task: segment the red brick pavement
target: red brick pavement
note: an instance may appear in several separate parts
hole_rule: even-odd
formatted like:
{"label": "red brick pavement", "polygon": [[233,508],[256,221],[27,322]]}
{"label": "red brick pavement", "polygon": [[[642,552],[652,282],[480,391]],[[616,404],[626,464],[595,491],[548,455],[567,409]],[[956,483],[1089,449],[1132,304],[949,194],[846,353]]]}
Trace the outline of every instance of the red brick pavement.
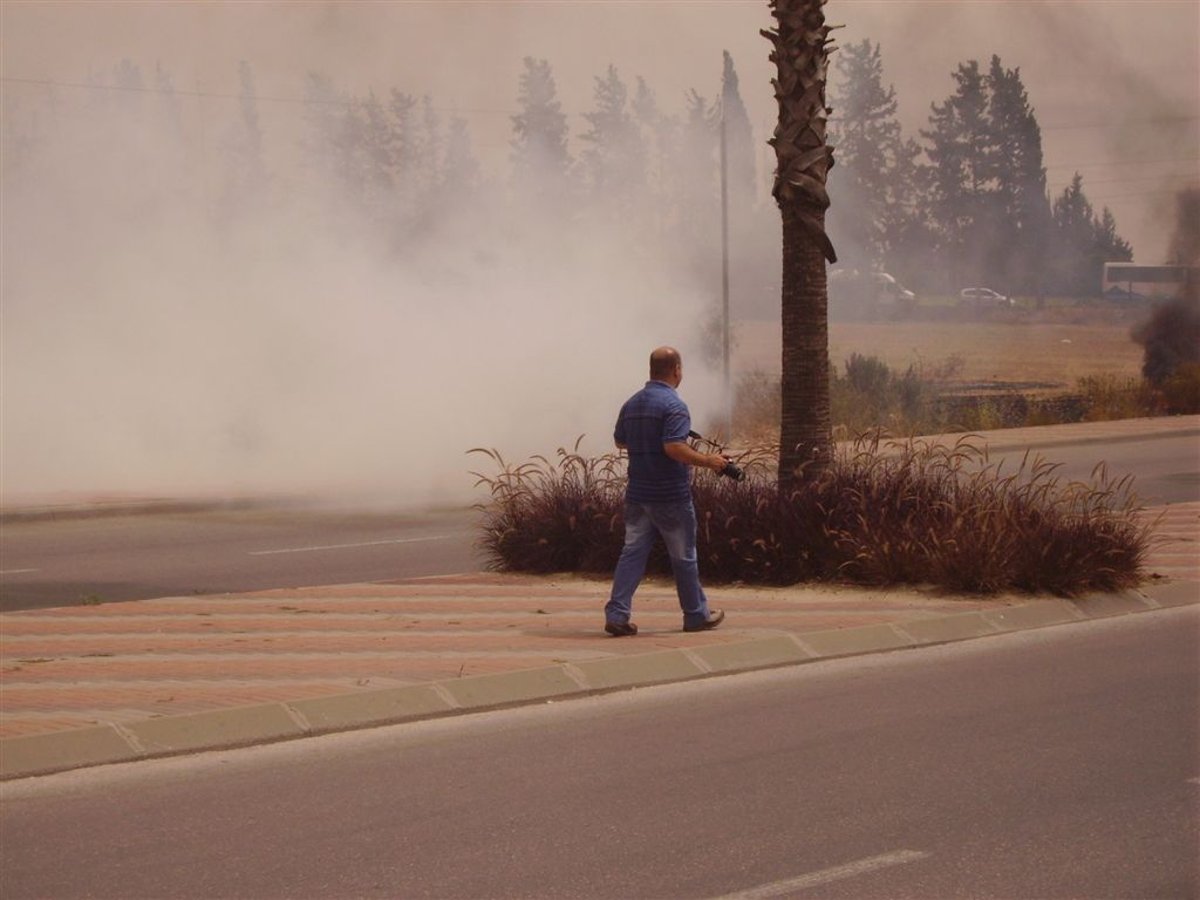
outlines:
{"label": "red brick pavement", "polygon": [[673,587],[665,582],[645,584],[638,597],[639,636],[632,640],[611,640],[600,629],[607,582],[568,577],[551,579],[485,573],[444,578],[206,597],[192,597],[15,612],[0,616],[0,737],[254,703],[302,698],[679,647],[736,641],[782,631],[810,631],[1002,606],[1006,599],[958,600],[915,591],[865,592],[836,587],[769,590],[740,588],[713,592],[731,616],[722,629],[702,634],[683,635]]}
{"label": "red brick pavement", "polygon": [[1147,571],[1152,574],[1179,580],[1200,582],[1200,502],[1174,504],[1149,510],[1145,513],[1154,524],[1154,539],[1147,565]]}

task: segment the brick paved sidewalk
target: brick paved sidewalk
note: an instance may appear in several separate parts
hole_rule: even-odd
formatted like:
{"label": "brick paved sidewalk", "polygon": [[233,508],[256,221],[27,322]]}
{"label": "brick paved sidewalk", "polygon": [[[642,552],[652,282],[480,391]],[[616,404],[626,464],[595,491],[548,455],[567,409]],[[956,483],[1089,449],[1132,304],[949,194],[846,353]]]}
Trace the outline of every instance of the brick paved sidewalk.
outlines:
{"label": "brick paved sidewalk", "polygon": [[608,582],[587,579],[476,574],[395,582],[129,602],[15,612],[0,616],[1,738],[107,723],[120,723],[231,706],[300,699],[685,647],[694,648],[767,636],[925,619],[974,610],[1005,608],[1013,599],[959,599],[912,591],[864,591],[832,586],[770,590],[741,588],[712,590],[713,604],[728,609],[729,620],[717,631],[684,635],[672,584],[647,582],[638,593],[635,619],[643,631],[633,639],[611,639],[601,632]]}
{"label": "brick paved sidewalk", "polygon": [[1200,583],[1200,502],[1189,502],[1148,509],[1145,514],[1154,524],[1154,536],[1146,568],[1150,576]]}

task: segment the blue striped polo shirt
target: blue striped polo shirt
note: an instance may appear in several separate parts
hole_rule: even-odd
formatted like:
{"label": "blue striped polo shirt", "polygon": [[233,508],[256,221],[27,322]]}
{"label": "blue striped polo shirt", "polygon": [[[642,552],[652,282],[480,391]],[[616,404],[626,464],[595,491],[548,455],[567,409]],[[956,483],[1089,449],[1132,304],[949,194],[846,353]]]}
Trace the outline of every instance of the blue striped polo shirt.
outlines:
{"label": "blue striped polo shirt", "polygon": [[676,502],[691,499],[688,466],[671,459],[663,450],[664,443],[686,440],[691,427],[689,409],[673,388],[663,382],[651,380],[622,406],[614,432],[614,441],[627,447],[629,458],[626,500],[642,503]]}

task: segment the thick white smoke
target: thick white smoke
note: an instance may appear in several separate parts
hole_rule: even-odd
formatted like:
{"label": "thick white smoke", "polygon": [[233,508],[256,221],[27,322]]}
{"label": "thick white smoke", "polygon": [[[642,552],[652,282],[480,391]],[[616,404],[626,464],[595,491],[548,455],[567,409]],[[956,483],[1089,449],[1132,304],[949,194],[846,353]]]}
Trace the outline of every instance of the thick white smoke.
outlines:
{"label": "thick white smoke", "polygon": [[330,210],[276,186],[270,203],[230,225],[213,214],[212,186],[188,171],[168,136],[137,125],[136,115],[119,131],[61,124],[51,140],[5,171],[3,317],[3,489],[5,497],[52,492],[348,493],[400,505],[470,497],[470,470],[487,462],[463,455],[471,446],[497,447],[510,458],[551,451],[587,433],[591,450],[607,449],[618,404],[644,380],[649,349],[664,342],[680,346],[689,362],[686,391],[699,417],[716,400],[715,379],[704,376],[693,342],[710,297],[650,254],[636,254],[622,234],[580,224],[557,233],[531,224],[530,213],[481,189],[477,208],[432,224],[399,254],[377,230],[329,219]]}

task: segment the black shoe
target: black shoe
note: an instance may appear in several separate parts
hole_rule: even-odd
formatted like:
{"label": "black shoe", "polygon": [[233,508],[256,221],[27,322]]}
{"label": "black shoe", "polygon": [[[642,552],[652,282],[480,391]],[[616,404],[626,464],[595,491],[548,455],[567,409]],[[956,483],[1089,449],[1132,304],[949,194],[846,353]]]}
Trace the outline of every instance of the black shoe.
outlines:
{"label": "black shoe", "polygon": [[698,624],[685,624],[683,628],[684,632],[696,632],[708,630],[715,628],[724,620],[725,616],[724,611],[719,609],[711,612],[707,620]]}
{"label": "black shoe", "polygon": [[604,629],[606,633],[615,637],[628,636],[636,635],[638,631],[637,625],[631,622],[620,623],[612,622],[607,622]]}

